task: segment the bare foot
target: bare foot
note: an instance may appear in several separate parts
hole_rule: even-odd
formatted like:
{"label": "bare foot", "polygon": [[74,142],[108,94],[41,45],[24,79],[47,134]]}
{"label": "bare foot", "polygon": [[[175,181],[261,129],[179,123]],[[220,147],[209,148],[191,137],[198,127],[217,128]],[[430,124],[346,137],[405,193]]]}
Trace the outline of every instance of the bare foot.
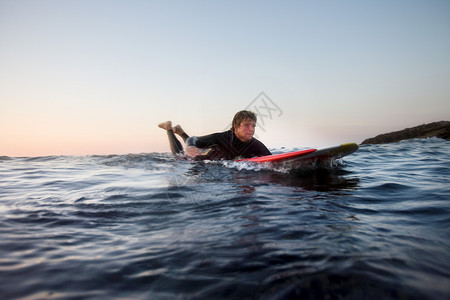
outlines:
{"label": "bare foot", "polygon": [[176,125],[175,127],[173,127],[174,134],[175,133],[181,136],[184,132],[184,131],[181,127],[180,125]]}
{"label": "bare foot", "polygon": [[158,124],[158,128],[159,127],[166,130],[171,130],[172,128],[172,123],[171,121],[168,121]]}

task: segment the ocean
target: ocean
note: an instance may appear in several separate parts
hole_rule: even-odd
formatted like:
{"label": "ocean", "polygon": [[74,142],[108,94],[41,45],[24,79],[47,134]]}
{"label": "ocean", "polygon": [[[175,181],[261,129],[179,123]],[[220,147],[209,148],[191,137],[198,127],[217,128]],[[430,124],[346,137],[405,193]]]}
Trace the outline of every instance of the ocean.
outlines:
{"label": "ocean", "polygon": [[[0,295],[2,299],[444,299],[450,299],[450,143],[440,138],[411,140],[381,145],[364,145],[356,152],[325,167],[289,172],[229,161],[213,162],[192,162],[174,158],[170,153],[88,156],[0,157]],[[270,149],[278,153],[298,149]]]}

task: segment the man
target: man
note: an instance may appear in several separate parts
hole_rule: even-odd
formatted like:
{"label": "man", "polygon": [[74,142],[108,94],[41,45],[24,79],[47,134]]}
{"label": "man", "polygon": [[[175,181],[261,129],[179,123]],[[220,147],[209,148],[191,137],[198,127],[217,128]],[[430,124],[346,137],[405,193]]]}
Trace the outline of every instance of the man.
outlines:
{"label": "man", "polygon": [[[183,153],[190,157],[197,159],[206,159],[215,160],[224,159],[231,160],[237,158],[248,158],[258,156],[272,155],[271,153],[263,143],[253,137],[257,119],[256,115],[250,111],[243,110],[239,112],[234,116],[231,129],[227,131],[199,137],[189,137],[179,125],[172,127],[171,121],[160,123],[159,127],[166,130],[169,138],[170,147],[173,154],[179,154]],[[184,152],[183,147],[174,134],[181,135],[187,146]]]}

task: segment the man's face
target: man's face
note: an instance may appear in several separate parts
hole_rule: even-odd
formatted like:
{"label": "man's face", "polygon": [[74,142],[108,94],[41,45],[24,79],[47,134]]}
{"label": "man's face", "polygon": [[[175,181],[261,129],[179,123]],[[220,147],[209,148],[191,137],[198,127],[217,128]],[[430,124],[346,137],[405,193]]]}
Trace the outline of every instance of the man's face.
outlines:
{"label": "man's face", "polygon": [[237,138],[243,142],[247,142],[251,140],[255,132],[256,122],[250,119],[246,119],[240,123],[239,127],[235,127],[235,134]]}

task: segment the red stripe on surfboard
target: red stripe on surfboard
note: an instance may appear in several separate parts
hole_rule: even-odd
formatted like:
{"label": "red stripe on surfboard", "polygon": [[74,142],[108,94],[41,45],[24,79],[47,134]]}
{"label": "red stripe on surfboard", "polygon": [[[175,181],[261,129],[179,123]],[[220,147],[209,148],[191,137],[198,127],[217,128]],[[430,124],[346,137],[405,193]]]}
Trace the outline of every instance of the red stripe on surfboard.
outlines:
{"label": "red stripe on surfboard", "polygon": [[239,161],[246,161],[262,163],[267,162],[280,161],[291,158],[296,157],[298,157],[309,154],[316,151],[318,149],[306,149],[308,150],[304,150],[286,153],[272,155],[257,157],[244,159],[236,160]]}

